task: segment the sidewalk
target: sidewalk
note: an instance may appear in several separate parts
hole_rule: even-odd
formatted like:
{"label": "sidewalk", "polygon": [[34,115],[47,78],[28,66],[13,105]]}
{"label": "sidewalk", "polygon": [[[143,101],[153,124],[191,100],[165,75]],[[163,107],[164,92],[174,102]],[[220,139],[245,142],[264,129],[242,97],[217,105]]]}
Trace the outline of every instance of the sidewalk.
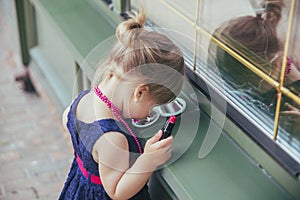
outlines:
{"label": "sidewalk", "polygon": [[15,81],[15,76],[23,71],[20,59],[16,20],[14,2],[9,0],[0,0],[0,85],[0,148],[0,200],[18,200],[49,199],[57,199],[68,172],[71,160],[72,154],[70,150],[70,144],[65,137],[66,133],[61,126],[60,117],[46,95],[37,95],[34,93],[27,93],[22,90],[22,84]]}

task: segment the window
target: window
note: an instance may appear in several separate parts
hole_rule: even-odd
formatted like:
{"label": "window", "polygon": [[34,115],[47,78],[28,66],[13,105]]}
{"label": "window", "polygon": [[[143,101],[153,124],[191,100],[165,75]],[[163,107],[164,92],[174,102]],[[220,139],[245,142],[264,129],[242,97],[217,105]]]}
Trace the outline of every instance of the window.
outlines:
{"label": "window", "polygon": [[[299,30],[300,14],[300,2],[293,0],[272,1],[248,0],[203,0],[199,1],[189,0],[184,1],[176,0],[151,0],[144,3],[149,19],[159,26],[177,31],[183,35],[179,42],[185,50],[188,63],[187,74],[198,87],[209,95],[207,87],[218,94],[218,97],[226,100],[228,107],[226,115],[234,121],[292,174],[296,176],[300,171],[300,61],[300,35]],[[131,5],[135,8],[140,8],[139,1],[132,0]]]}

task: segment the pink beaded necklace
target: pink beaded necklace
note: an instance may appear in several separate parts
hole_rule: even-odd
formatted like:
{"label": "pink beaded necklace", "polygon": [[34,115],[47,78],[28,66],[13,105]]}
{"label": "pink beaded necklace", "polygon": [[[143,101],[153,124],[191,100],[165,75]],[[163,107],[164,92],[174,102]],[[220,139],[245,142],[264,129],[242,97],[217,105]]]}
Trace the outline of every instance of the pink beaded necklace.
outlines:
{"label": "pink beaded necklace", "polygon": [[94,86],[94,91],[97,96],[105,103],[106,103],[107,107],[111,109],[113,113],[118,119],[118,120],[122,122],[129,132],[134,139],[138,147],[140,154],[144,153],[143,152],[141,146],[141,145],[136,136],[133,132],[129,126],[121,116],[120,111],[110,100],[106,97],[98,87],[99,86]]}

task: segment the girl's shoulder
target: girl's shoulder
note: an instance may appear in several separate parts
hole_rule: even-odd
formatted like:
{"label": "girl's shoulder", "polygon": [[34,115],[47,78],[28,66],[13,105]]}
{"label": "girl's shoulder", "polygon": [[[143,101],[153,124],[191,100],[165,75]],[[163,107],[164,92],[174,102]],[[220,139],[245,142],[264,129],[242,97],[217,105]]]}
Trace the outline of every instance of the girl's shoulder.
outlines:
{"label": "girl's shoulder", "polygon": [[67,130],[68,130],[67,123],[71,118],[75,117],[77,106],[79,102],[84,95],[90,91],[86,90],[81,92],[77,95],[76,99],[75,97],[66,109],[65,109],[62,115],[62,121],[63,127]]}
{"label": "girl's shoulder", "polygon": [[[99,137],[95,143],[94,147],[97,151],[102,150],[106,151],[107,150],[111,150],[114,148],[116,148],[120,150],[124,150],[128,151],[128,141],[125,135],[119,132],[115,131],[110,131],[105,134],[105,137]],[[106,148],[103,147],[108,147]]]}
{"label": "girl's shoulder", "polygon": [[77,101],[75,105],[72,106],[74,106],[73,110],[76,118],[77,119],[80,121],[88,123],[93,123],[91,122],[95,121],[95,113],[93,107],[93,96],[91,91],[82,91],[84,92],[80,93],[77,99]]}

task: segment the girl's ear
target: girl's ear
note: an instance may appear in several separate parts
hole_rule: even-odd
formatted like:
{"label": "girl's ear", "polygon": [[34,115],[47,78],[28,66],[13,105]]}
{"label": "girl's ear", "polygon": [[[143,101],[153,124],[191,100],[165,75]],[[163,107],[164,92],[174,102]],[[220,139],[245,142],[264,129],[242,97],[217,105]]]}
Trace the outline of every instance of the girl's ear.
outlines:
{"label": "girl's ear", "polygon": [[140,85],[135,89],[134,94],[134,98],[135,102],[139,102],[141,100],[145,97],[145,95],[149,93],[149,86],[144,85]]}

